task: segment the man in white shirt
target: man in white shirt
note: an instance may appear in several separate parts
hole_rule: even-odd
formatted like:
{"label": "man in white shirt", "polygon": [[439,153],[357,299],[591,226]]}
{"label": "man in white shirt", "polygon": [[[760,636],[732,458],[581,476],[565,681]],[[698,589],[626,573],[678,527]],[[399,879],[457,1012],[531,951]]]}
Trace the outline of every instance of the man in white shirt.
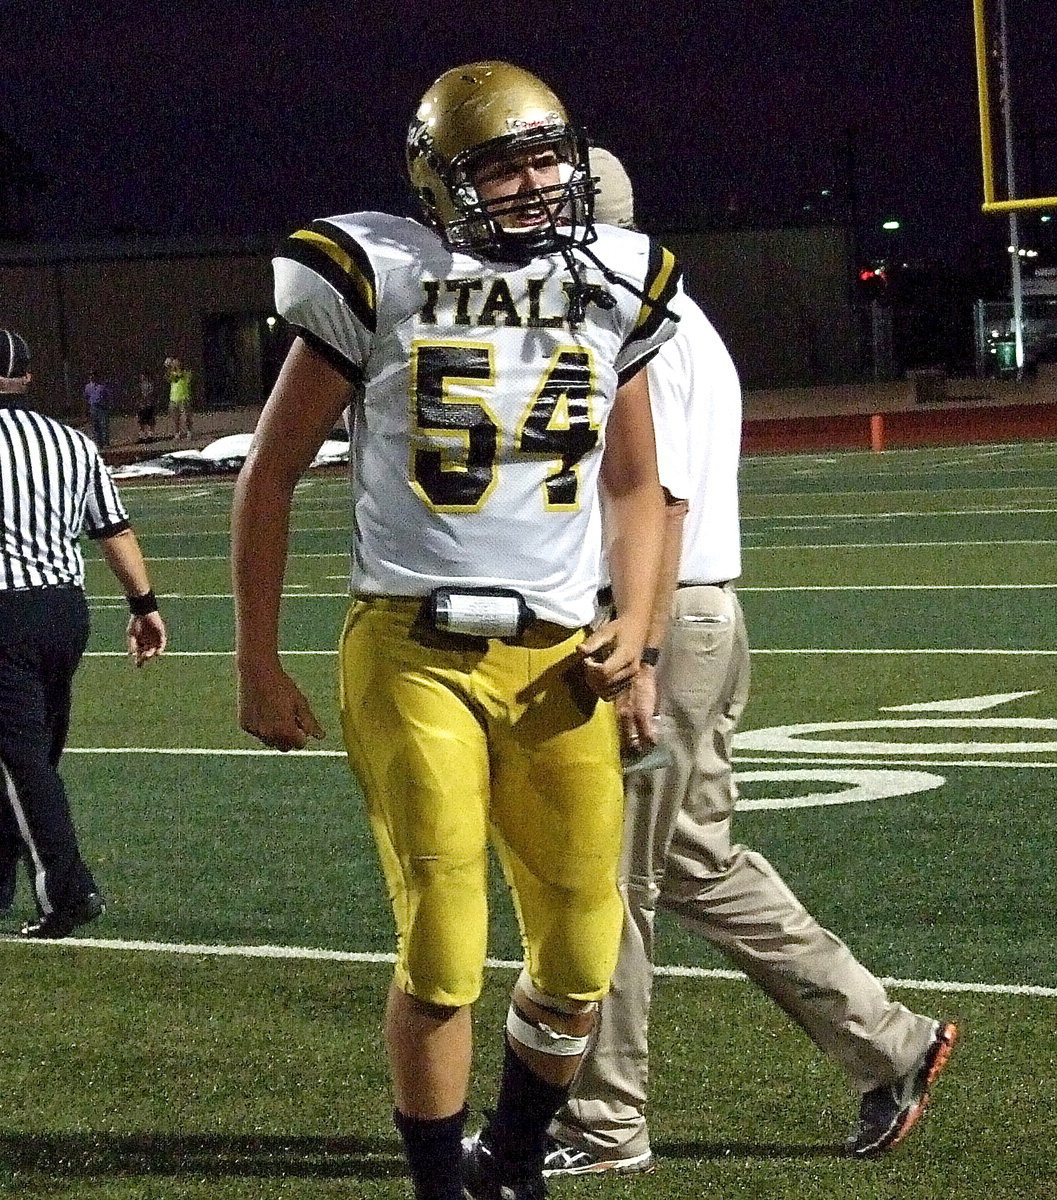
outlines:
{"label": "man in white shirt", "polygon": [[[843,1068],[862,1097],[859,1118],[845,1148],[855,1157],[875,1156],[897,1144],[913,1126],[956,1039],[956,1026],[911,1012],[888,998],[882,985],[833,934],[816,923],[763,855],[731,842],[730,823],[736,795],[731,762],[732,737],[749,694],[749,650],[742,612],[732,584],[741,571],[737,479],[741,426],[741,394],[736,369],[720,337],[699,308],[689,300],[681,306],[679,330],[647,366],[661,481],[669,497],[662,588],[631,702],[642,747],[660,739],[675,759],[665,769],[628,776],[622,868],[626,913],[618,968],[603,1008],[596,1043],[585,1060],[568,1103],[552,1127],[554,1143],[544,1166],[547,1175],[650,1171],[654,1166],[644,1111],[647,1082],[647,1028],[652,982],[654,912],[660,904],[687,928],[712,942]],[[591,150],[592,168],[601,181],[595,220],[633,225],[632,187],[618,159],[596,147]]]}

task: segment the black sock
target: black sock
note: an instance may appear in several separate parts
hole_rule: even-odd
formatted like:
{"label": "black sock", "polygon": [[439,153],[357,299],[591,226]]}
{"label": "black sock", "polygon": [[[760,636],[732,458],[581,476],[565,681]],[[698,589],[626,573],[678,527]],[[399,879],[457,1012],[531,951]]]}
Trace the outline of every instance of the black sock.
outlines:
{"label": "black sock", "polygon": [[487,1141],[499,1160],[512,1166],[538,1164],[544,1156],[546,1133],[551,1121],[568,1097],[569,1087],[549,1083],[529,1068],[511,1047],[508,1038],[505,1044],[504,1063],[496,1111],[488,1126]]}
{"label": "black sock", "polygon": [[461,1143],[467,1112],[466,1107],[450,1117],[435,1119],[410,1117],[394,1109],[394,1123],[402,1138],[415,1191],[416,1200],[464,1200],[461,1179]]}

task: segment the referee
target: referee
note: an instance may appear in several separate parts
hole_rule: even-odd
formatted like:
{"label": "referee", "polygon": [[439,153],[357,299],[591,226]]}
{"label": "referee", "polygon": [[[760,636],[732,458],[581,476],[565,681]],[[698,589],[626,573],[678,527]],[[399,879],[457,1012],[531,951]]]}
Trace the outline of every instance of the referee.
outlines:
{"label": "referee", "polygon": [[13,903],[19,859],[25,861],[33,887],[39,918],[21,927],[25,938],[61,938],[105,912],[104,899],[80,854],[67,797],[58,768],[68,729],[72,680],[88,639],[88,609],[84,591],[84,565],[78,542],[82,530],[99,543],[105,561],[126,594],[132,615],[127,627],[128,649],[137,666],[163,652],[167,633],[129,517],[94,444],[81,433],[23,406],[30,381],[28,345],[19,334],[0,328],[0,913]]}

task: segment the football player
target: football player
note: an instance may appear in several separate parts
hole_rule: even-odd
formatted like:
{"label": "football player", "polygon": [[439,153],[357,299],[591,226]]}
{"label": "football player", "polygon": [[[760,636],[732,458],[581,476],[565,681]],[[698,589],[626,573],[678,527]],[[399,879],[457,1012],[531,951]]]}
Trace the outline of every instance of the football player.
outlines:
{"label": "football player", "polygon": [[[340,708],[345,746],[363,791],[394,913],[398,956],[384,1023],[396,1109],[417,1200],[476,1198],[534,1200],[545,1195],[542,1168],[546,1127],[568,1093],[615,963],[623,913],[615,878],[621,838],[622,791],[616,718],[608,702],[638,672],[658,567],[664,504],[658,478],[644,365],[674,330],[681,285],[672,255],[636,232],[592,227],[593,179],[585,142],[554,93],[532,74],[499,61],[447,71],[426,93],[410,126],[407,165],[426,223],[369,211],[315,221],[289,238],[275,262],[277,309],[299,333],[264,411],[237,489],[232,522],[240,723],[267,745],[288,751],[324,735],[308,702],[280,664],[277,628],[292,490],[323,439],[349,405],[354,525],[349,610],[340,642]],[[526,958],[509,1007],[499,1099],[486,1129],[461,1148],[471,1053],[470,1008],[481,990],[487,938],[486,845],[490,835],[512,891]],[[617,616],[590,633],[601,553],[599,493],[605,498]]]}

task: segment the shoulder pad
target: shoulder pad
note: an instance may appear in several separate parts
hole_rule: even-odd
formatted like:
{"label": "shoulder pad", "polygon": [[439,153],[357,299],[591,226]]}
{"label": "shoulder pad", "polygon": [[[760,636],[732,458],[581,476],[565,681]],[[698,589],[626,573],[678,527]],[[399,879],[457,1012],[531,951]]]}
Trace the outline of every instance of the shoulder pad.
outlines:
{"label": "shoulder pad", "polygon": [[420,267],[434,262],[439,258],[450,259],[451,253],[435,232],[418,222],[411,219],[378,212],[360,212],[352,214],[331,217],[313,223],[310,228],[318,226],[331,227],[358,244],[374,264],[379,273],[411,266]]}
{"label": "shoulder pad", "polygon": [[450,253],[435,234],[415,221],[382,213],[363,212],[318,219],[290,235],[278,250],[276,257],[298,263],[326,281],[344,301],[366,329],[375,330],[382,280],[392,272],[411,269],[422,271],[440,262],[450,261]]}

